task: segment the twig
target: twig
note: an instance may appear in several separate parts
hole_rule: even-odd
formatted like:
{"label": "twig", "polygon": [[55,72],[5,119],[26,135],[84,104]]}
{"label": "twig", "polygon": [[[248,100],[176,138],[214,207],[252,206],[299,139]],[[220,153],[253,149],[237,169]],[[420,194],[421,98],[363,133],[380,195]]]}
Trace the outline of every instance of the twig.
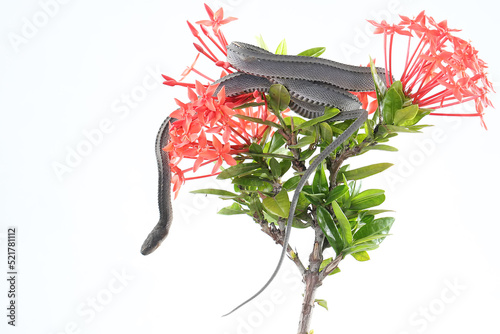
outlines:
{"label": "twig", "polygon": [[[284,231],[279,230],[274,224],[270,224],[265,220],[261,220],[259,223],[263,232],[270,236],[278,245],[283,245]],[[306,270],[298,255],[292,248],[289,243],[287,247],[287,252],[290,258],[296,265],[300,272],[302,276],[305,274]]]}
{"label": "twig", "polygon": [[309,269],[305,272],[304,277],[305,286],[304,295],[298,330],[298,334],[308,334],[315,300],[316,289],[323,284],[320,278],[320,267],[323,259],[322,254],[323,243],[325,238],[321,229],[318,225],[314,225],[315,233],[315,239],[313,249],[309,258]]}
{"label": "twig", "polygon": [[320,281],[321,282],[337,268],[339,264],[342,260],[344,256],[342,253],[338,255],[337,255],[335,259],[326,266],[320,273],[319,279]]}

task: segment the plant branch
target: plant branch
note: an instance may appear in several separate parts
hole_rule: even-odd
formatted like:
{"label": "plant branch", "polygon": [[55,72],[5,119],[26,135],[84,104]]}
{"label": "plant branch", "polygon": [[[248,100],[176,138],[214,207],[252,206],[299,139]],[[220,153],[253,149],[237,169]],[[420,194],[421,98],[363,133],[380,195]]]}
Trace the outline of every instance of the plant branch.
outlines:
{"label": "plant branch", "polygon": [[[307,169],[305,165],[305,162],[300,160],[300,149],[294,148],[289,148],[291,147],[288,148],[292,154],[294,159],[292,163],[294,169],[299,172],[303,172]],[[291,132],[287,132],[287,128],[278,130],[278,131],[283,137],[285,139],[288,146],[297,144],[297,133],[293,131],[293,117],[291,120],[291,125],[292,129]]]}
{"label": "plant branch", "polygon": [[[273,224],[268,223],[266,220],[261,220],[257,222],[259,223],[263,232],[270,236],[278,245],[283,245],[284,237],[284,232],[279,229]],[[289,257],[296,265],[302,275],[305,275],[306,269],[303,264],[299,258],[298,253],[295,252],[289,244],[287,250]]]}
{"label": "plant branch", "polygon": [[298,334],[308,334],[315,300],[316,289],[323,284],[321,279],[320,281],[320,267],[323,259],[322,252],[324,237],[323,233],[320,227],[316,224],[314,225],[315,235],[314,246],[309,258],[309,267],[303,276],[305,284],[304,296],[298,330]]}
{"label": "plant branch", "polygon": [[331,262],[320,272],[320,276],[319,278],[320,282],[321,282],[336,269],[344,257],[345,256],[341,253],[338,255],[337,255],[335,259]]}
{"label": "plant branch", "polygon": [[356,155],[360,153],[363,146],[359,145],[352,148],[350,148],[344,151],[333,160],[331,156],[327,158],[327,167],[330,172],[330,190],[334,188],[337,184],[336,180],[338,172],[344,161],[348,158]]}
{"label": "plant branch", "polygon": [[349,158],[357,155],[361,153],[362,149],[366,147],[372,145],[376,145],[374,144],[378,143],[371,138],[367,138],[358,145],[352,147],[345,150],[334,158],[330,157],[327,157],[327,167],[330,172],[330,191],[337,185],[336,181],[338,172],[345,160]]}

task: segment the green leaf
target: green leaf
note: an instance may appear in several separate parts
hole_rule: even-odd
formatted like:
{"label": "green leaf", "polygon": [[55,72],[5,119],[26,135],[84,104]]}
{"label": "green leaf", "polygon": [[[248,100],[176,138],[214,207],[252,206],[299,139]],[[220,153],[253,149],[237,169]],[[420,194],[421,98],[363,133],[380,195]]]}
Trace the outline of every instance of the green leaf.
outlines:
{"label": "green leaf", "polygon": [[364,214],[367,215],[375,215],[388,212],[393,212],[393,210],[368,210],[364,211]]}
{"label": "green leaf", "polygon": [[302,174],[300,174],[292,177],[283,183],[283,187],[287,189],[288,189],[288,191],[295,189],[300,181],[301,177],[302,179]]}
{"label": "green leaf", "polygon": [[420,131],[408,128],[409,127],[402,126],[390,125],[386,125],[384,126],[389,132],[396,133],[400,132],[403,133],[421,133]]}
{"label": "green leaf", "polygon": [[280,164],[281,173],[280,176],[286,175],[284,174],[290,169],[292,164],[291,160],[284,160],[278,164]]}
{"label": "green leaf", "polygon": [[247,154],[253,157],[257,157],[272,158],[272,157],[277,158],[291,160],[295,159],[294,158],[294,157],[290,155],[286,155],[269,153],[256,153],[248,152]]}
{"label": "green leaf", "polygon": [[311,226],[311,224],[306,221],[304,222],[298,218],[294,218],[292,224],[292,225],[294,228],[298,228],[303,229]]}
{"label": "green leaf", "polygon": [[263,152],[262,146],[259,145],[255,143],[252,143],[249,147],[249,152],[252,153],[262,154]]}
{"label": "green leaf", "polygon": [[411,126],[416,124],[424,117],[428,115],[432,112],[432,109],[420,108],[419,108],[417,113],[415,117],[411,120],[409,120],[399,125],[404,126]]}
{"label": "green leaf", "polygon": [[322,206],[317,206],[317,220],[319,225],[327,239],[327,240],[337,254],[341,253],[344,247],[344,243],[330,213]]}
{"label": "green leaf", "polygon": [[249,211],[247,210],[243,210],[240,204],[236,203],[233,203],[232,205],[221,209],[218,213],[219,214],[226,215],[230,215],[245,214]]}
{"label": "green leaf", "polygon": [[269,149],[269,153],[275,152],[277,150],[283,146],[286,142],[284,138],[279,132],[275,132],[271,140],[271,143]]}
{"label": "green leaf", "polygon": [[253,170],[257,169],[261,167],[261,165],[257,163],[244,163],[233,166],[232,166],[222,171],[217,177],[217,179],[226,179],[241,175],[243,173],[249,172]]}
{"label": "green leaf", "polygon": [[369,242],[362,244],[358,245],[354,245],[350,247],[343,250],[343,252],[345,255],[352,254],[365,251],[370,251],[375,249],[379,247],[378,244],[377,244],[373,242]]}
{"label": "green leaf", "polygon": [[288,54],[287,53],[287,46],[286,41],[287,40],[283,39],[278,46],[276,50],[275,54],[284,55]]}
{"label": "green leaf", "polygon": [[304,136],[298,140],[297,144],[293,145],[289,145],[289,148],[299,148],[313,144],[316,140],[317,139],[313,136]]}
{"label": "green leaf", "polygon": [[435,125],[422,125],[424,124],[420,125],[407,126],[408,130],[410,130],[420,133],[420,131],[418,131],[426,127],[431,127]]}
{"label": "green leaf", "polygon": [[299,159],[300,161],[304,161],[311,157],[315,152],[315,149],[307,149],[301,152],[300,153]]}
{"label": "green leaf", "polygon": [[361,262],[370,260],[370,258],[369,254],[365,251],[363,251],[359,252],[350,254],[357,260]]}
{"label": "green leaf", "polygon": [[321,116],[312,119],[304,122],[300,124],[295,127],[295,130],[303,129],[327,120],[335,116],[340,112],[339,109],[335,108],[325,108],[325,113]]}
{"label": "green leaf", "polygon": [[365,133],[359,133],[355,136],[355,140],[357,144],[363,142],[364,140],[367,136],[367,134]]}
{"label": "green leaf", "polygon": [[[354,237],[355,240],[359,240],[365,238],[375,235],[387,235],[395,220],[394,218],[390,217],[386,217],[382,218],[376,219],[374,221],[361,227],[355,234]],[[377,242],[374,242],[377,244],[383,241],[384,238],[379,238]]]}
{"label": "green leaf", "polygon": [[318,57],[326,51],[326,48],[324,47],[315,47],[306,50],[298,54],[298,56],[305,56],[314,57]]}
{"label": "green leaf", "polygon": [[349,194],[351,198],[351,199],[359,194],[361,190],[361,182],[360,182],[353,181],[349,182]]}
{"label": "green leaf", "polygon": [[374,218],[374,215],[367,213],[367,211],[364,211],[361,215],[361,223],[366,224],[373,222]]}
{"label": "green leaf", "polygon": [[381,172],[394,165],[390,163],[379,163],[375,164],[348,171],[344,172],[339,172],[337,176],[337,181],[340,182],[343,180],[342,176],[344,175],[347,180],[357,180],[365,178]]}
{"label": "green leaf", "polygon": [[287,190],[282,190],[274,197],[270,197],[264,198],[262,203],[264,207],[273,213],[281,217],[286,218],[288,217],[290,209],[290,202],[288,196]]}
{"label": "green leaf", "polygon": [[402,101],[404,101],[406,98],[403,91],[403,87],[402,82],[398,80],[399,81],[394,81],[392,85],[391,84],[391,88],[394,88],[399,95]]}
{"label": "green leaf", "polygon": [[248,121],[260,124],[271,126],[272,127],[281,128],[283,127],[279,124],[268,120],[263,120],[259,118],[256,118],[244,115],[238,114],[234,114],[235,117]]}
{"label": "green leaf", "polygon": [[263,39],[262,35],[260,35],[255,37],[257,42],[257,45],[262,48],[268,51],[269,51],[269,49]]}
{"label": "green leaf", "polygon": [[345,175],[345,173],[349,170],[350,166],[351,165],[347,164],[343,166],[339,169],[339,176],[341,173],[341,178],[343,178],[339,181],[341,182],[345,185],[348,186],[348,181]]}
{"label": "green leaf", "polygon": [[340,123],[335,124],[331,124],[331,126],[333,133],[337,135],[337,136],[342,134],[347,128],[348,126],[347,122],[351,122],[349,120],[348,121]]}
{"label": "green leaf", "polygon": [[333,132],[331,127],[328,123],[324,122],[323,122],[319,124],[320,128],[320,134],[325,144],[330,144],[333,140]]}
{"label": "green leaf", "polygon": [[293,120],[294,127],[295,127],[305,122],[306,122],[306,120],[302,118],[298,117],[286,117],[285,119],[284,117],[285,123],[287,126],[291,126],[292,120]]}
{"label": "green leaf", "polygon": [[240,195],[224,190],[218,189],[197,189],[199,190],[194,190],[190,192],[192,193],[196,193],[205,194],[216,195],[226,197],[236,197]]}
{"label": "green leaf", "polygon": [[375,123],[372,119],[368,119],[365,123],[364,125],[365,129],[365,133],[371,138],[373,138],[374,134],[374,131]]}
{"label": "green leaf", "polygon": [[276,178],[279,178],[281,175],[281,167],[279,163],[275,158],[271,158],[269,162],[269,164],[271,171],[272,175]]}
{"label": "green leaf", "polygon": [[271,187],[272,190],[272,188],[271,181],[256,176],[250,175],[246,175],[248,176],[236,177],[232,180],[232,183],[236,185],[240,185],[248,187]]}
{"label": "green leaf", "polygon": [[260,145],[264,148],[269,147],[269,144],[268,139],[271,133],[271,127],[267,127],[264,131],[263,135],[262,133],[262,138],[259,144]]}
{"label": "green leaf", "polygon": [[342,237],[345,242],[345,247],[352,245],[353,240],[353,236],[351,231],[351,227],[349,221],[340,207],[336,201],[333,201],[331,204],[335,215],[339,224]]}
{"label": "green leaf", "polygon": [[351,210],[362,210],[382,204],[385,200],[384,190],[378,189],[370,189],[362,192],[352,198],[350,207],[348,208]]}
{"label": "green leaf", "polygon": [[328,310],[327,301],[322,299],[315,299],[315,303],[316,303],[320,306],[326,308],[324,309]]}
{"label": "green leaf", "polygon": [[398,151],[398,149],[394,147],[389,145],[377,144],[378,145],[368,146],[366,147],[361,151],[364,152],[371,150],[378,150],[394,152]]}
{"label": "green leaf", "polygon": [[268,222],[272,224],[276,224],[280,218],[276,215],[271,213],[266,210],[263,210],[262,212],[264,216],[264,217]]}
{"label": "green leaf", "polygon": [[324,201],[325,195],[323,194],[313,194],[309,193],[306,191],[304,191],[304,194],[307,199],[314,205],[319,206],[323,204],[323,199]]}
{"label": "green leaf", "polygon": [[353,245],[356,245],[361,244],[375,240],[382,239],[391,234],[375,234],[373,235],[356,240],[355,240]]}
{"label": "green leaf", "polygon": [[269,107],[276,112],[280,112],[288,108],[290,101],[290,96],[288,91],[283,85],[279,84],[274,84],[270,87],[268,95],[270,98],[269,103]]}
{"label": "green leaf", "polygon": [[404,125],[404,123],[408,121],[412,121],[417,114],[417,113],[419,109],[418,105],[410,105],[410,106],[397,110],[394,116],[394,124],[397,125]]}
{"label": "green leaf", "polygon": [[398,92],[394,88],[390,88],[385,95],[383,103],[383,108],[382,112],[383,118],[385,124],[394,124],[394,119],[396,111],[402,108],[403,102]]}
{"label": "green leaf", "polygon": [[284,188],[288,191],[294,190],[297,186],[301,178],[301,175],[298,175],[293,177],[288,180],[283,184],[283,188]]}
{"label": "green leaf", "polygon": [[316,169],[315,175],[313,180],[312,187],[313,193],[317,194],[320,193],[328,193],[329,191],[328,181],[326,177],[324,165],[325,164],[321,163],[319,168]]}
{"label": "green leaf", "polygon": [[262,106],[266,104],[263,102],[249,102],[251,103],[247,103],[234,107],[231,108],[234,109],[243,109],[251,107]]}
{"label": "green leaf", "polygon": [[305,197],[305,194],[301,192],[299,195],[299,199],[297,205],[297,207],[295,211],[295,216],[299,216],[300,214],[304,213],[310,204],[309,200]]}
{"label": "green leaf", "polygon": [[379,108],[383,108],[383,100],[385,95],[387,91],[387,87],[386,85],[379,76],[377,72],[377,70],[373,61],[370,56],[370,66],[372,77],[374,81],[377,98],[379,104]]}
{"label": "green leaf", "polygon": [[250,210],[249,215],[253,217],[258,216],[259,220],[264,218],[263,214],[265,213],[264,210],[263,206],[260,200],[256,194],[255,194],[249,198],[247,202],[248,202],[247,206],[248,206]]}
{"label": "green leaf", "polygon": [[325,204],[329,204],[341,197],[347,192],[348,192],[348,186],[344,185],[339,185],[330,191],[325,201]]}
{"label": "green leaf", "polygon": [[309,194],[304,194],[304,195],[309,202],[315,206],[318,206],[323,205],[324,199],[322,196],[317,196]]}

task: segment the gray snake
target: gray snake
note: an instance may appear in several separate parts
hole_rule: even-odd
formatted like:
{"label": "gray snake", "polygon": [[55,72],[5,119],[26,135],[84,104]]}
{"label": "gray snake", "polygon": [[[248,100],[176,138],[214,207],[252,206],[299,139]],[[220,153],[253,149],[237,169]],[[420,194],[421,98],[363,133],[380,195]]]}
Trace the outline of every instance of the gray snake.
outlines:
{"label": "gray snake", "polygon": [[[257,293],[228,313],[230,314],[256,297],[270,284],[277,274],[285,257],[292,227],[292,223],[300,192],[311,175],[324,159],[361,127],[368,117],[367,111],[360,108],[362,103],[349,91],[363,92],[375,90],[370,67],[365,67],[348,65],[321,58],[284,55],[277,55],[255,46],[239,42],[233,42],[227,48],[227,62],[238,71],[223,77],[213,84],[220,84],[214,94],[216,94],[224,85],[226,96],[235,96],[256,91],[268,92],[271,85],[276,83],[284,85],[289,91],[291,98],[289,108],[305,118],[315,118],[324,114],[325,107],[336,107],[342,112],[327,121],[331,122],[355,119],[352,124],[318,155],[303,174],[295,190],[291,203],[282,251],[277,267],[268,281]],[[147,255],[154,251],[166,237],[172,221],[172,211],[170,189],[170,168],[168,162],[168,154],[160,149],[168,143],[170,117],[168,117],[161,126],[156,139],[156,153],[159,175],[159,191],[158,195],[160,216],[159,221],[142,245],[141,253]],[[385,82],[385,70],[377,67],[377,72],[381,80]]]}

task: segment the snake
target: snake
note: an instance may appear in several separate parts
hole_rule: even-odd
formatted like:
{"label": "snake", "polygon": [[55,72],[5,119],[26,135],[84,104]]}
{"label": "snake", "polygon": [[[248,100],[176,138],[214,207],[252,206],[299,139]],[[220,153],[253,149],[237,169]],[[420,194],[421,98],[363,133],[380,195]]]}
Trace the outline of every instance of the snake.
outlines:
{"label": "snake", "polygon": [[[281,84],[287,89],[290,95],[289,109],[306,118],[313,119],[324,115],[325,108],[338,108],[340,112],[325,122],[355,120],[312,161],[299,180],[290,204],[282,250],[277,266],[271,276],[262,288],[253,295],[224,316],[232,313],[255,298],[267,288],[274,279],[279,271],[286,255],[291,233],[293,219],[301,190],[306,184],[309,178],[319,165],[356,131],[364,124],[368,117],[368,112],[361,108],[362,104],[352,92],[366,92],[375,90],[374,81],[370,67],[349,65],[318,57],[275,54],[256,46],[241,42],[232,42],[227,48],[227,62],[237,71],[224,76],[213,83],[217,85],[214,96],[224,87],[226,96],[230,97],[257,91],[267,94],[273,84]],[[167,152],[161,150],[169,141],[169,124],[175,120],[167,117],[158,131],[156,142],[156,156],[158,164],[159,183],[158,198],[160,217],[158,224],[152,230],[142,245],[141,251],[143,255],[151,254],[158,247],[168,234],[172,221],[172,210],[170,190],[170,170]],[[386,82],[385,69],[376,67],[376,73],[382,82]]]}
{"label": "snake", "polygon": [[175,119],[168,116],[163,122],[157,134],[155,144],[155,150],[158,168],[158,195],[159,217],[159,221],[148,235],[141,247],[141,253],[144,255],[148,255],[156,250],[167,236],[171,226],[173,218],[171,195],[171,174],[169,156],[168,152],[164,151],[163,148],[168,144],[170,137],[170,123],[174,123]]}

